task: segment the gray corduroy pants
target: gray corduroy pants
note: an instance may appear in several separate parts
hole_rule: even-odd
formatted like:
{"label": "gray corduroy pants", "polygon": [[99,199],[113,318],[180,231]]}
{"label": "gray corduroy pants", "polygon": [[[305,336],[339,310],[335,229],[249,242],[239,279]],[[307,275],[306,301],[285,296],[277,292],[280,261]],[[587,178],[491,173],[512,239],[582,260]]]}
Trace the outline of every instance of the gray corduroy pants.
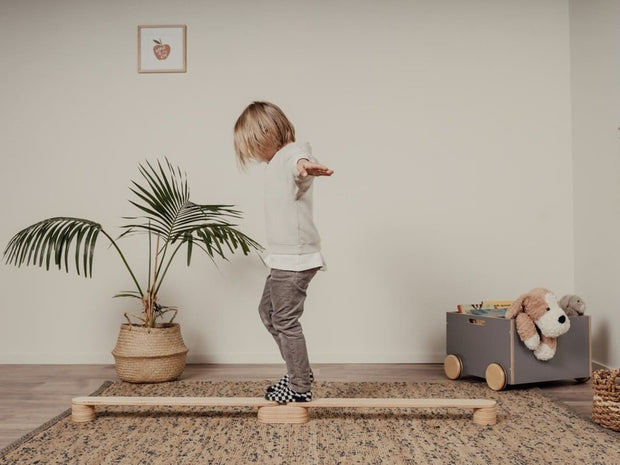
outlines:
{"label": "gray corduroy pants", "polygon": [[272,269],[267,278],[259,307],[259,312],[262,322],[274,338],[287,367],[287,371],[289,375],[289,387],[296,392],[303,393],[310,391],[311,387],[310,378],[310,369],[305,338],[299,320],[303,313],[306,296],[306,292],[310,282],[320,268],[314,268],[300,272]]}

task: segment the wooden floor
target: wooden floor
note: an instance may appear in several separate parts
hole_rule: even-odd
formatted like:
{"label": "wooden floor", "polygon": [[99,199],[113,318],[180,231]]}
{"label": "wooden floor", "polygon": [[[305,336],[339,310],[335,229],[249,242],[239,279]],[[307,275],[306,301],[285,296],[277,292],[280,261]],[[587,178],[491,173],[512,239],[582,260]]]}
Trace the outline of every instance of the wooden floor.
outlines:
{"label": "wooden floor", "polygon": [[[89,395],[105,381],[118,379],[112,365],[0,365],[0,449],[69,408],[73,397]],[[312,364],[315,377],[320,381],[399,381],[410,382],[433,381],[447,381],[443,371],[443,365],[437,364]],[[285,366],[276,364],[264,365],[218,365],[196,364],[187,366],[181,380],[235,381],[250,380],[278,380],[285,370]],[[551,397],[564,403],[586,417],[591,415],[592,394],[590,383],[578,384],[572,381],[539,384]]]}

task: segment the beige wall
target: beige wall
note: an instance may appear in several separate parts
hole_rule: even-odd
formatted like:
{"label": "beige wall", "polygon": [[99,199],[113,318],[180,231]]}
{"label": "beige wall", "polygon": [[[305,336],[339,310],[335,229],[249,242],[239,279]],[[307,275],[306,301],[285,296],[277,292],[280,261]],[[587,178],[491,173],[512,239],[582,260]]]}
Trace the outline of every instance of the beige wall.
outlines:
{"label": "beige wall", "polygon": [[575,288],[585,298],[593,316],[593,358],[610,367],[620,367],[620,315],[618,311],[620,294],[620,127],[620,62],[618,58],[618,45],[620,41],[620,2],[595,0],[587,2],[570,1],[571,33],[571,53],[574,179],[575,187]]}
{"label": "beige wall", "polygon": [[[262,170],[236,171],[230,129],[241,109],[255,98],[278,102],[296,125],[299,139],[312,141],[316,155],[337,173],[316,183],[315,210],[330,270],[313,281],[303,321],[312,362],[437,362],[445,356],[445,313],[460,303],[483,299],[511,299],[533,287],[546,286],[561,295],[573,291],[574,271],[568,3],[564,1],[314,1],[112,1],[0,1],[0,41],[3,45],[0,127],[2,217],[0,239],[4,245],[19,228],[49,216],[68,215],[95,219],[116,234],[123,215],[131,214],[129,180],[137,178],[137,162],[166,156],[187,170],[196,202],[235,204],[246,213],[242,229],[263,243]],[[136,311],[131,302],[110,297],[131,284],[115,253],[102,241],[97,249],[94,280],[31,268],[0,267],[2,327],[0,363],[108,363],[124,310]],[[189,270],[180,259],[160,299],[181,306],[180,320],[192,361],[231,362],[279,362],[279,355],[255,312],[266,272],[256,256],[219,264],[219,273],[206,258],[196,259]],[[141,75],[136,72],[136,25],[170,23],[188,25],[188,74]],[[126,242],[133,264],[145,259],[145,242]]]}

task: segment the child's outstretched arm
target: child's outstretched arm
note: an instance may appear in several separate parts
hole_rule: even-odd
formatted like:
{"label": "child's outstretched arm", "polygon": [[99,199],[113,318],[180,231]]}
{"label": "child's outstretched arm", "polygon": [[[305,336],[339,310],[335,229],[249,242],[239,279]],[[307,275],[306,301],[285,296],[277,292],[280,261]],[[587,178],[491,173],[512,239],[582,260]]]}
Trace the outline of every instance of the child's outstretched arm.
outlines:
{"label": "child's outstretched arm", "polygon": [[310,161],[307,159],[300,159],[297,163],[297,168],[299,176],[304,177],[308,175],[315,176],[331,176],[334,172],[334,171],[323,165]]}

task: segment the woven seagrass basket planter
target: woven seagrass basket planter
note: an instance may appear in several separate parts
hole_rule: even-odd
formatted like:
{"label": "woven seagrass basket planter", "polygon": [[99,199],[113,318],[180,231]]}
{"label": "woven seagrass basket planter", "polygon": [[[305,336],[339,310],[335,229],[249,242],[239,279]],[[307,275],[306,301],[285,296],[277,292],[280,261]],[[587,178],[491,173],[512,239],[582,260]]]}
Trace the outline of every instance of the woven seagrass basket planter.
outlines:
{"label": "woven seagrass basket planter", "polygon": [[592,417],[593,421],[604,427],[616,431],[620,431],[620,385],[617,380],[620,376],[620,369],[616,370],[598,370],[593,373],[592,381],[593,395],[593,402]]}
{"label": "woven seagrass basket planter", "polygon": [[115,368],[120,379],[127,382],[136,383],[154,383],[171,381],[177,378],[183,373],[186,362],[186,357],[188,350],[183,341],[179,324],[175,323],[158,325],[154,328],[147,328],[142,326],[125,324],[121,325],[116,345],[112,352],[116,362]]}

